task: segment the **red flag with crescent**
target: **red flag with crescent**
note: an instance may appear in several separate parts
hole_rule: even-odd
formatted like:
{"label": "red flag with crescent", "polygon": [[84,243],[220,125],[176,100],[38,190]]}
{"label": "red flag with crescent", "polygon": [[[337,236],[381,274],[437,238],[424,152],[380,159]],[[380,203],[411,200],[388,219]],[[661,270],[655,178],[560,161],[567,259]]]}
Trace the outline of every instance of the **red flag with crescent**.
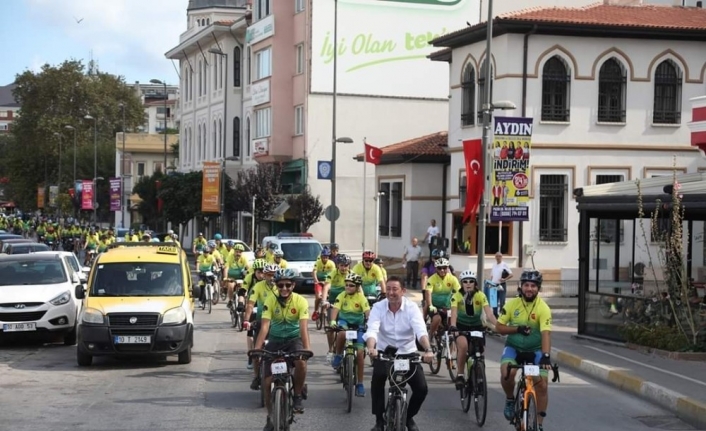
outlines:
{"label": "red flag with crescent", "polygon": [[383,153],[382,149],[375,147],[365,143],[365,162],[370,163],[377,165],[381,162],[381,157]]}
{"label": "red flag with crescent", "polygon": [[482,154],[482,145],[480,139],[463,141],[463,147],[466,171],[466,200],[464,210],[463,222],[465,223],[476,211],[482,198],[484,183],[482,164],[483,159]]}

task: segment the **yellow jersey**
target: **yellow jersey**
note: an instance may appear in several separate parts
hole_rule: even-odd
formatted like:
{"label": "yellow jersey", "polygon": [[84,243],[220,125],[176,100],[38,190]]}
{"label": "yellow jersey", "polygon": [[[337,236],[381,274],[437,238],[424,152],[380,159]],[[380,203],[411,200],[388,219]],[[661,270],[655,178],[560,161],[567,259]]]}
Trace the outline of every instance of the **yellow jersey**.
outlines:
{"label": "yellow jersey", "polygon": [[327,300],[330,303],[334,303],[336,298],[345,290],[345,283],[346,273],[341,273],[338,269],[334,269],[328,276],[328,283],[330,283],[329,292]]}
{"label": "yellow jersey", "polygon": [[263,281],[256,282],[250,291],[248,301],[256,303],[257,311],[256,315],[258,320],[261,319],[263,309],[263,305],[268,298],[272,296],[279,296],[278,290],[274,284],[271,284],[265,280],[261,280]]}
{"label": "yellow jersey", "polygon": [[360,290],[351,295],[344,291],[344,292],[338,295],[333,305],[335,309],[339,310],[338,318],[346,321],[350,325],[363,325],[365,322],[365,313],[370,310],[370,305],[364,294]]}
{"label": "yellow jersey", "polygon": [[319,282],[326,282],[330,273],[336,269],[336,267],[333,261],[328,259],[326,263],[319,259],[315,262],[314,271]]}
{"label": "yellow jersey", "polygon": [[359,262],[350,270],[361,277],[363,290],[365,295],[372,296],[376,295],[377,291],[376,287],[384,280],[383,274],[378,265],[374,264],[371,266],[370,270],[366,270],[363,263]]}
{"label": "yellow jersey", "polygon": [[521,297],[517,297],[507,301],[499,313],[498,322],[508,326],[528,326],[532,329],[529,336],[518,334],[511,334],[507,336],[506,345],[514,348],[519,352],[535,352],[541,350],[541,332],[546,331],[551,331],[552,317],[550,308],[542,298],[536,297],[533,302],[528,303]]}
{"label": "yellow jersey", "polygon": [[488,300],[484,293],[480,291],[476,291],[472,297],[466,299],[466,294],[461,291],[458,291],[451,296],[451,309],[457,308],[457,323],[465,326],[478,327],[482,326],[481,316],[483,312],[484,307],[489,306]]}
{"label": "yellow jersey", "polygon": [[262,319],[270,320],[270,326],[268,336],[269,341],[285,341],[301,337],[300,326],[300,321],[309,319],[309,315],[308,311],[309,305],[307,300],[299,294],[292,292],[283,305],[275,295],[270,295],[264,303],[263,308]]}
{"label": "yellow jersey", "polygon": [[280,268],[281,269],[285,269],[289,266],[288,265],[287,261],[283,258],[281,258],[279,262],[274,261],[274,258],[272,262],[272,263],[277,264]]}
{"label": "yellow jersey", "polygon": [[197,266],[199,271],[202,272],[212,271],[213,266],[216,262],[216,259],[212,254],[206,255],[201,254],[197,259]]}
{"label": "yellow jersey", "polygon": [[450,304],[451,296],[458,291],[460,291],[460,285],[458,279],[452,274],[447,274],[442,278],[436,273],[429,277],[424,290],[431,292],[432,302],[432,306],[439,308],[449,308]]}

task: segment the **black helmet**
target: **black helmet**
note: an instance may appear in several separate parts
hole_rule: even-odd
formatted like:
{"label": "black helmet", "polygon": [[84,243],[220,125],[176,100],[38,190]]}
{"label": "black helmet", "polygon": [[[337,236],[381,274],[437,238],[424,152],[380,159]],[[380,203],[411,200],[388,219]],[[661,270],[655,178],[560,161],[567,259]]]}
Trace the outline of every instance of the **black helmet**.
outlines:
{"label": "black helmet", "polygon": [[520,278],[521,283],[527,282],[527,281],[536,283],[539,289],[541,287],[543,279],[541,272],[534,270],[524,270],[521,275]]}
{"label": "black helmet", "polygon": [[352,261],[350,257],[348,255],[344,254],[341,254],[336,257],[336,264],[350,265]]}

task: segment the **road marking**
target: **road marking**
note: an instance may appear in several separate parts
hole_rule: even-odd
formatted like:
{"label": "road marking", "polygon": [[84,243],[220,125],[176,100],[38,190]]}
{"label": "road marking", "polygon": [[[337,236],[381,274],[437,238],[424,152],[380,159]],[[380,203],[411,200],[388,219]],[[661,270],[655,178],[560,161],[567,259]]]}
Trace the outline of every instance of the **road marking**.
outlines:
{"label": "road marking", "polygon": [[706,382],[701,381],[673,372],[666,370],[637,361],[596,347],[590,346],[583,346],[585,347],[626,361],[657,371],[676,377],[701,385],[706,387]]}

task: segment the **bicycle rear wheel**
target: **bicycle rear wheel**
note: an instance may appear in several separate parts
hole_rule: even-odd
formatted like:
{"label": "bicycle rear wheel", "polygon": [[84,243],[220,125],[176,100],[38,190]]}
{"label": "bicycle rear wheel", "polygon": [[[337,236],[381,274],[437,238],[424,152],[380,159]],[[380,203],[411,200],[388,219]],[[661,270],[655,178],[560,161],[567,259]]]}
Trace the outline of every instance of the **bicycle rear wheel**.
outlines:
{"label": "bicycle rear wheel", "polygon": [[354,355],[346,355],[345,368],[344,374],[345,376],[344,386],[346,390],[347,402],[347,413],[350,413],[352,409],[352,401],[354,396],[355,382],[355,366]]}
{"label": "bicycle rear wheel", "polygon": [[232,328],[236,328],[238,324],[239,314],[233,309],[230,310],[231,324]]}
{"label": "bicycle rear wheel", "polygon": [[280,386],[276,386],[273,393],[272,417],[272,421],[276,431],[282,431],[288,429],[288,417],[287,413],[288,409],[287,400],[287,394],[284,388]]}
{"label": "bicycle rear wheel", "polygon": [[438,338],[435,336],[430,339],[432,349],[435,353],[432,360],[429,364],[430,372],[435,375],[439,372],[441,365],[441,355],[442,357],[441,347]]}
{"label": "bicycle rear wheel", "polygon": [[479,426],[482,427],[485,423],[487,412],[487,383],[485,369],[485,363],[481,360],[479,360],[474,363],[471,376],[473,385],[473,391],[472,395],[474,399],[474,405],[476,420]]}
{"label": "bicycle rear wheel", "polygon": [[444,352],[446,360],[446,364],[448,373],[451,380],[453,383],[455,380],[454,365],[454,359],[452,353],[454,349],[454,341],[449,338],[448,343],[444,342],[445,347],[444,348]]}
{"label": "bicycle rear wheel", "polygon": [[206,306],[208,310],[208,314],[211,314],[212,310],[212,286],[213,285],[209,284],[205,287],[207,288],[206,297],[206,302],[207,302]]}
{"label": "bicycle rear wheel", "polygon": [[538,431],[538,422],[537,409],[536,398],[534,393],[531,392],[527,394],[527,409],[523,413],[524,431]]}
{"label": "bicycle rear wheel", "polygon": [[260,379],[260,407],[265,407],[265,389],[264,364],[264,360],[260,358],[260,373],[259,371]]}
{"label": "bicycle rear wheel", "polygon": [[317,330],[321,330],[323,328],[324,314],[322,307],[319,307],[318,312],[318,317],[316,321],[316,328]]}
{"label": "bicycle rear wheel", "polygon": [[473,396],[472,382],[471,381],[470,373],[466,373],[467,375],[465,376],[466,380],[462,388],[459,392],[461,404],[462,409],[464,413],[468,412],[470,408],[471,397]]}
{"label": "bicycle rear wheel", "polygon": [[213,285],[212,290],[212,302],[214,306],[218,304],[219,300],[220,283],[217,282]]}

